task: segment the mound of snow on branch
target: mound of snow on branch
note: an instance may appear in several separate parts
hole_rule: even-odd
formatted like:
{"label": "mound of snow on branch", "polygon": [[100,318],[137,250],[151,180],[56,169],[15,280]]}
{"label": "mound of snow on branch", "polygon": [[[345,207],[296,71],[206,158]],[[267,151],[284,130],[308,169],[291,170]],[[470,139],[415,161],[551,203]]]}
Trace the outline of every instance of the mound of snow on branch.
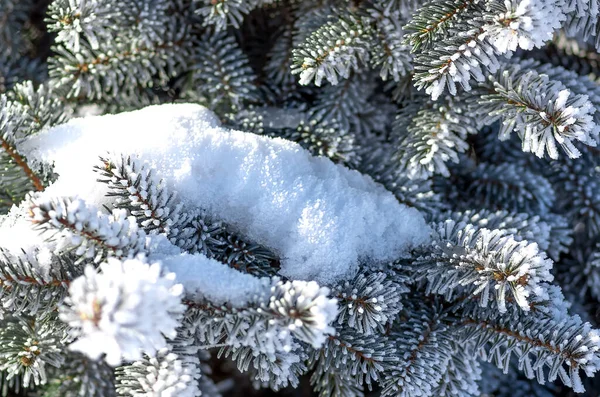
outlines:
{"label": "mound of snow on branch", "polygon": [[96,182],[97,176],[93,169],[100,156],[109,153],[133,155],[155,168],[156,172],[189,208],[204,208],[215,217],[231,225],[248,238],[273,250],[281,257],[281,274],[293,279],[314,280],[326,285],[353,276],[360,263],[375,263],[403,257],[412,246],[426,242],[430,231],[420,213],[399,203],[392,194],[366,176],[320,157],[315,157],[295,143],[222,128],[214,113],[198,105],[178,104],[154,106],[127,113],[76,119],[48,130],[24,142],[21,148],[30,158],[53,164],[60,178],[42,194],[52,197],[76,196],[100,206],[106,202],[106,186]]}

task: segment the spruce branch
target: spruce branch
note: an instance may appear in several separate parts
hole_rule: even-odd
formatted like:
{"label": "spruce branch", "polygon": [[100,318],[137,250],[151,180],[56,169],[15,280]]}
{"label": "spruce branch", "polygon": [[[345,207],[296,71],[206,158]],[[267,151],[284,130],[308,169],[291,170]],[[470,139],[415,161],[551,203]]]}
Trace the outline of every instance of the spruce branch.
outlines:
{"label": "spruce branch", "polygon": [[105,156],[100,158],[101,165],[95,166],[94,170],[101,175],[99,182],[107,184],[109,188],[108,197],[116,197],[114,208],[125,209],[135,218],[139,225],[147,233],[165,233],[168,237],[172,234],[170,230],[171,225],[177,226],[185,215],[181,214],[181,205],[174,205],[175,195],[167,192],[162,181],[158,181],[152,170],[144,166],[140,161],[129,156],[121,156],[114,161]]}
{"label": "spruce branch", "polygon": [[68,338],[65,327],[58,322],[55,315],[48,315],[40,318],[34,317],[12,317],[4,320],[0,332],[0,370],[6,371],[8,380],[16,376],[20,376],[24,387],[43,384],[47,381],[47,366],[60,367],[64,359],[61,353]]}
{"label": "spruce branch", "polygon": [[453,167],[451,178],[436,178],[434,187],[436,191],[442,193],[444,188],[448,190],[444,193],[448,201],[456,204],[462,210],[473,208],[482,208],[490,210],[506,210],[517,213],[521,212],[547,214],[554,203],[556,197],[553,187],[549,181],[541,175],[520,167],[516,164],[503,162],[499,165],[481,162],[476,166],[470,163],[469,159],[462,157],[460,166]]}
{"label": "spruce branch", "polygon": [[433,396],[447,397],[454,396],[477,397],[481,396],[479,384],[482,379],[482,371],[480,367],[479,359],[474,348],[473,343],[469,344],[462,344],[454,343],[454,350],[448,363],[446,370],[442,376],[439,383],[432,392]]}
{"label": "spruce branch", "polygon": [[68,258],[55,258],[51,265],[39,263],[36,256],[23,254],[17,258],[4,249],[0,248],[0,299],[3,309],[16,314],[41,315],[54,311],[67,294],[67,290],[71,280],[79,274],[80,270],[70,262]]}
{"label": "spruce branch", "polygon": [[329,336],[327,341],[320,350],[313,350],[309,362],[313,367],[318,362],[316,366],[317,370],[311,379],[311,383],[316,384],[322,383],[324,375],[333,371],[337,376],[354,384],[357,388],[365,385],[371,391],[374,383],[381,380],[383,372],[391,370],[397,365],[400,360],[395,343],[392,339],[382,336],[374,339],[352,330],[345,330]]}
{"label": "spruce branch", "polygon": [[204,376],[201,372],[201,366],[198,349],[194,342],[192,330],[185,325],[178,329],[178,335],[165,347],[152,356],[145,356],[141,359],[133,363],[116,369],[116,389],[118,394],[127,396],[136,395],[175,395],[185,397],[198,397],[203,395],[199,387],[200,380]]}
{"label": "spruce branch", "polygon": [[456,293],[455,288],[464,288],[464,293],[478,296],[482,307],[488,306],[490,300],[494,300],[501,314],[507,311],[506,304],[509,297],[524,311],[530,310],[529,301],[533,295],[543,294],[543,283],[554,279],[550,273],[552,262],[546,258],[545,254],[539,252],[536,244],[529,244],[525,241],[518,242],[501,232],[476,228],[471,225],[459,224],[449,220],[436,226],[437,235],[431,248],[425,248],[426,253],[422,253],[410,266],[415,278],[427,280],[427,291],[445,295],[449,300]]}
{"label": "spruce branch", "polygon": [[396,317],[402,308],[401,295],[409,290],[394,277],[383,273],[374,273],[370,274],[360,273],[353,280],[344,282],[336,288],[336,297],[340,304],[340,312],[337,319],[338,326],[348,326],[360,334],[369,335],[379,333],[383,334]]}
{"label": "spruce branch", "polygon": [[196,13],[204,17],[204,25],[213,25],[218,30],[223,30],[229,25],[239,29],[244,17],[254,9],[262,5],[270,4],[274,0],[251,0],[247,1],[241,0],[193,0],[197,5]]}
{"label": "spruce branch", "polygon": [[239,347],[227,346],[221,348],[218,353],[218,357],[230,358],[237,363],[238,369],[242,372],[248,372],[251,378],[263,385],[267,385],[273,390],[278,391],[289,386],[297,388],[300,383],[300,377],[306,373],[307,368],[305,364],[307,356],[299,346],[289,352],[277,352],[270,354],[255,351],[252,347],[243,346]]}
{"label": "spruce branch", "polygon": [[448,31],[460,18],[462,14],[466,14],[475,9],[478,0],[432,0],[422,5],[413,16],[411,21],[402,28],[408,33],[404,39],[407,44],[412,45],[412,52],[424,52],[428,49],[431,49],[434,43],[448,36]]}
{"label": "spruce branch", "polygon": [[[447,322],[447,315],[437,301],[427,303],[422,301],[404,310],[399,322],[392,328],[390,336],[396,343],[398,352],[402,352],[401,360],[388,371],[381,382],[382,390],[382,396],[408,396],[429,395],[444,373],[453,350],[450,338],[450,332]],[[425,307],[428,303],[431,307]]]}
{"label": "spruce branch", "polygon": [[256,86],[257,77],[249,65],[249,61],[236,42],[235,38],[224,31],[214,32],[209,28],[203,35],[194,59],[194,66],[191,78],[191,90],[187,93],[191,98],[205,102],[209,108],[216,109],[224,108],[225,111],[237,111],[248,103],[255,103],[261,99],[261,95]]}
{"label": "spruce branch", "polygon": [[451,161],[458,164],[459,158],[459,153],[464,153],[469,147],[466,141],[468,135],[478,133],[476,119],[468,114],[456,101],[449,98],[443,101],[427,104],[419,110],[412,106],[402,109],[397,116],[392,128],[394,134],[398,140],[396,157],[400,168],[410,179],[425,179],[435,173],[445,176],[451,175],[445,162]]}
{"label": "spruce branch", "polygon": [[92,49],[98,49],[101,41],[109,40],[116,34],[115,27],[122,22],[119,18],[118,7],[105,1],[73,0],[58,0],[52,2],[49,7],[46,22],[49,31],[57,33],[56,41],[59,43],[64,43],[69,50],[76,52],[80,51],[80,44],[81,40],[86,40],[90,45]]}
{"label": "spruce branch", "polygon": [[23,134],[28,132],[26,121],[22,115],[23,109],[12,102],[8,101],[5,95],[0,95],[0,146],[10,161],[20,168],[34,188],[39,191],[43,190],[44,186],[40,177],[33,171],[24,158],[19,152],[16,145],[17,141]]}
{"label": "spruce branch", "polygon": [[93,206],[86,203],[82,199],[60,198],[53,199],[33,198],[31,204],[31,222],[40,230],[49,232],[49,237],[54,238],[58,233],[57,251],[74,250],[74,254],[79,257],[77,263],[90,258],[97,264],[109,257],[126,258],[131,258],[145,251],[145,233],[138,228],[134,219],[128,219],[124,211],[115,210],[111,215],[105,215]]}
{"label": "spruce branch", "polygon": [[400,13],[387,14],[382,7],[375,6],[369,10],[370,17],[376,20],[375,28],[376,30],[376,44],[372,50],[371,67],[381,67],[380,75],[381,79],[385,81],[390,77],[397,82],[408,76],[412,71],[412,57],[409,52],[409,47],[403,43],[404,30],[401,25],[402,17]]}
{"label": "spruce branch", "polygon": [[[174,75],[176,70],[185,69],[190,55],[186,31],[181,27],[174,26],[168,30],[164,40],[153,45],[142,44],[135,46],[117,41],[111,45],[117,46],[109,51],[103,51],[104,46],[97,50],[92,49],[87,43],[82,43],[79,51],[73,53],[63,46],[59,45],[54,49],[56,54],[53,58],[49,59],[49,73],[52,85],[65,92],[67,97],[77,99],[99,100],[132,96],[138,87],[152,87],[155,83],[164,84]],[[152,65],[149,69],[145,65]]]}
{"label": "spruce branch", "polygon": [[578,141],[589,146],[596,146],[600,128],[594,121],[595,108],[586,95],[574,94],[558,81],[550,81],[546,75],[541,75],[534,71],[522,69],[517,65],[513,66],[508,65],[506,69],[496,75],[488,77],[488,81],[472,94],[477,95],[475,111],[484,118],[483,122],[488,124],[498,119],[503,120],[499,139],[507,139],[513,130],[517,130],[522,142],[523,151],[533,153],[542,158],[547,151],[550,158],[558,159],[557,145],[561,147],[570,158],[580,157],[581,153],[574,144]]}
{"label": "spruce branch", "polygon": [[513,353],[519,360],[519,368],[530,378],[536,377],[541,384],[545,378],[553,382],[558,376],[565,385],[580,393],[584,391],[579,374],[582,369],[589,377],[597,371],[599,359],[598,354],[600,339],[589,323],[583,323],[578,316],[556,320],[545,316],[538,316],[534,313],[523,318],[509,316],[499,317],[483,311],[463,320],[466,338],[477,337],[478,348],[486,346],[487,358],[501,368],[507,368]]}
{"label": "spruce branch", "polygon": [[337,84],[340,77],[347,79],[352,71],[359,70],[361,66],[367,64],[369,57],[369,49],[372,44],[373,36],[372,28],[359,17],[349,13],[334,21],[330,21],[309,36],[298,48],[293,50],[293,64],[292,74],[300,74],[300,84],[305,85],[314,81],[315,86],[320,86],[324,78],[333,85]]}

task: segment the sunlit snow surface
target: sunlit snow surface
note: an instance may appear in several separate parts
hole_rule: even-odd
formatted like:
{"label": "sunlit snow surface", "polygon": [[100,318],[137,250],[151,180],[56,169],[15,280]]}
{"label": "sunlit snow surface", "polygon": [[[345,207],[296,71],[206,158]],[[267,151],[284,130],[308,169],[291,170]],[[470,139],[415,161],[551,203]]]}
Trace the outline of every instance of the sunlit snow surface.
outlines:
{"label": "sunlit snow surface", "polygon": [[[147,107],[133,112],[76,119],[48,130],[28,140],[20,147],[29,157],[53,164],[60,178],[43,193],[52,197],[77,196],[100,207],[106,201],[106,185],[97,182],[93,166],[99,164],[98,157],[107,153],[133,155],[154,168],[157,174],[188,208],[203,208],[216,218],[229,224],[248,239],[272,249],[281,259],[281,274],[292,279],[313,280],[323,284],[330,284],[354,275],[360,263],[375,263],[395,259],[406,254],[412,246],[428,241],[430,231],[420,213],[399,203],[392,194],[366,176],[320,157],[315,157],[295,143],[222,128],[214,113],[199,105],[178,104]],[[177,261],[169,260],[169,268],[177,273]],[[185,275],[203,276],[186,268]]]}

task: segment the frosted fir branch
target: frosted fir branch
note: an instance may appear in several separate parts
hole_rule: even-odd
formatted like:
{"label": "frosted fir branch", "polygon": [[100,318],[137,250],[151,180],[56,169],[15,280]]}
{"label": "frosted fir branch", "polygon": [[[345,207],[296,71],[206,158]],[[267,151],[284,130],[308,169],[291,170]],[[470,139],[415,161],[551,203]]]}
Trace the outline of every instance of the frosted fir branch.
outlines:
{"label": "frosted fir branch", "polygon": [[183,289],[181,284],[175,284],[175,273],[161,274],[160,264],[149,265],[138,259],[122,261],[111,258],[106,262],[100,265],[98,273],[92,266],[86,266],[84,275],[74,280],[69,287],[69,296],[60,310],[60,318],[73,329],[74,335],[79,338],[69,347],[75,351],[79,351],[96,360],[104,354],[106,362],[113,366],[120,364],[122,360],[137,360],[141,358],[142,353],[152,355],[157,351],[166,347],[166,338],[174,339],[185,307],[180,301]]}
{"label": "frosted fir branch", "polygon": [[[553,31],[560,26],[560,22],[564,16],[561,5],[526,0],[517,4],[507,1],[503,4],[497,1],[484,4],[474,3],[470,13],[461,20],[461,24],[452,24],[453,28],[445,38],[436,42],[431,48],[415,56],[415,86],[419,89],[424,89],[435,100],[447,89],[451,95],[456,95],[458,84],[466,91],[471,91],[471,77],[480,82],[484,81],[487,74],[496,72],[501,67],[498,57],[515,50],[518,46],[524,49],[530,49],[534,46],[540,46],[552,37]],[[537,19],[541,15],[547,19]]]}
{"label": "frosted fir branch", "polygon": [[554,0],[504,0],[505,11],[494,16],[490,23],[483,28],[491,35],[490,41],[501,54],[510,51],[515,51],[519,48],[529,51],[535,47],[541,47],[553,38],[554,32],[560,28],[566,17],[564,11],[567,7],[562,1]]}
{"label": "frosted fir branch", "polygon": [[36,86],[30,81],[25,81],[15,85],[10,95],[11,99],[22,106],[22,115],[28,124],[28,128],[24,130],[22,138],[37,133],[46,128],[65,123],[72,117],[72,109],[61,100],[56,91],[52,88],[51,84],[44,83]]}
{"label": "frosted fir branch", "polygon": [[146,237],[145,233],[137,227],[135,219],[127,217],[124,210],[116,210],[110,215],[105,215],[96,208],[80,199],[61,198],[55,199],[46,199],[41,197],[31,199],[31,221],[36,228],[48,232],[50,238],[57,238],[56,252],[68,250],[73,250],[75,255],[80,257],[79,262],[89,258],[98,264],[109,257],[131,258],[145,251]]}
{"label": "frosted fir branch", "polygon": [[290,352],[277,352],[270,354],[262,353],[258,353],[251,347],[245,346],[237,347],[227,346],[220,349],[217,357],[230,358],[237,363],[237,367],[242,372],[248,372],[250,376],[254,380],[256,384],[278,391],[289,386],[296,388],[300,382],[300,378],[307,370],[305,363],[307,356],[299,345]]}
{"label": "frosted fir branch", "polygon": [[188,96],[206,103],[212,110],[223,106],[228,111],[237,111],[246,104],[260,101],[261,95],[256,86],[257,77],[250,66],[248,59],[237,43],[233,36],[224,31],[213,32],[209,28],[202,36],[195,54],[190,92],[184,93]]}
{"label": "frosted fir branch", "polygon": [[414,303],[403,312],[406,316],[404,321],[397,323],[391,331],[389,337],[396,341],[397,350],[402,353],[401,360],[393,366],[391,370],[386,372],[381,382],[382,390],[382,396],[422,396],[431,395],[432,391],[439,382],[446,369],[453,350],[451,342],[451,331],[448,326],[447,316],[438,301],[428,302]]}
{"label": "frosted fir branch", "polygon": [[94,361],[79,353],[67,353],[61,367],[56,369],[52,368],[48,376],[47,387],[62,396],[111,397],[115,397],[114,370],[102,361]]}
{"label": "frosted fir branch", "polygon": [[455,207],[464,210],[476,207],[492,210],[506,210],[517,213],[521,212],[547,214],[554,204],[556,196],[553,186],[546,178],[514,163],[502,163],[498,165],[482,162],[477,165],[469,164],[470,159],[462,158],[460,166],[454,167],[450,178],[440,178],[435,189],[439,191],[442,187],[448,189],[446,196],[450,202],[456,203]]}
{"label": "frosted fir branch", "polygon": [[560,215],[549,213],[542,216],[525,213],[516,213],[503,210],[495,212],[483,209],[478,211],[468,210],[461,212],[446,213],[440,214],[439,219],[451,219],[457,223],[471,224],[479,228],[501,231],[513,236],[516,241],[524,240],[537,243],[541,251],[545,251],[553,260],[558,260],[560,253],[568,251],[569,246],[573,240],[571,235],[572,231],[564,217]]}
{"label": "frosted fir branch", "polygon": [[324,360],[316,360],[316,365],[310,378],[310,381],[314,391],[318,393],[319,397],[341,396],[364,397],[363,386],[361,385],[357,385],[354,379],[346,377],[334,368],[325,369]]}
{"label": "frosted fir branch", "polygon": [[440,221],[448,219],[452,219],[457,224],[463,223],[472,225],[478,228],[484,228],[506,233],[504,235],[510,235],[517,241],[524,240],[537,243],[540,248],[545,251],[549,247],[550,232],[551,226],[540,219],[538,215],[531,215],[527,213],[513,213],[505,210],[497,211],[484,210],[469,210],[458,212],[445,213],[440,215]]}
{"label": "frosted fir branch", "polygon": [[453,343],[454,350],[446,368],[438,384],[432,391],[432,396],[449,397],[453,396],[476,397],[480,397],[481,395],[479,384],[483,377],[479,362],[479,358],[472,342],[463,344],[457,343]]}
{"label": "frosted fir branch", "polygon": [[145,355],[142,359],[130,364],[116,369],[116,389],[118,394],[127,396],[136,395],[144,395],[150,397],[198,397],[204,395],[199,387],[199,383],[203,377],[199,356],[199,352],[190,329],[185,326],[179,328],[177,337],[171,341],[167,346],[159,350],[152,356]]}
{"label": "frosted fir branch", "polygon": [[578,316],[568,316],[558,320],[545,316],[536,316],[534,312],[526,317],[503,316],[491,315],[483,310],[463,319],[464,333],[465,338],[476,338],[479,348],[485,348],[487,358],[500,368],[507,368],[513,354],[519,359],[519,369],[523,370],[528,378],[536,377],[541,384],[546,379],[551,382],[559,378],[567,386],[579,393],[585,392],[580,377],[580,371],[591,377],[599,369],[600,359],[598,353],[600,346],[600,337],[589,323],[583,323]]}
{"label": "frosted fir branch", "polygon": [[471,89],[470,81],[472,77],[477,81],[483,81],[486,71],[494,72],[499,68],[498,53],[494,46],[489,41],[489,36],[485,30],[485,7],[477,3],[467,18],[461,23],[459,32],[454,32],[445,40],[437,42],[432,48],[415,56],[414,62],[415,73],[413,78],[415,82],[415,87],[420,90],[424,88],[426,93],[431,95],[432,99],[436,101],[446,89],[452,95],[457,95],[457,83],[467,92]]}
{"label": "frosted fir branch", "polygon": [[400,203],[416,208],[423,213],[430,217],[447,209],[447,205],[442,201],[442,197],[433,190],[431,180],[415,181],[410,179],[401,170],[395,160],[393,151],[381,146],[374,147],[371,146],[361,154],[362,160],[357,169],[361,172],[371,176],[377,182],[382,184],[385,188],[393,193]]}
{"label": "frosted fir branch", "polygon": [[195,322],[198,331],[197,336],[202,345],[207,347],[223,345],[236,347],[247,346],[260,353],[273,354],[277,352],[290,352],[296,345],[298,340],[317,348],[321,346],[334,330],[330,325],[337,316],[337,300],[328,298],[329,288],[320,287],[314,282],[293,281],[282,282],[275,279],[269,292],[265,291],[265,295],[256,297],[241,308],[204,304],[196,305],[189,301],[190,306],[199,308]]}
{"label": "frosted fir branch", "polygon": [[74,53],[59,44],[54,49],[56,55],[48,60],[51,85],[64,92],[67,98],[74,99],[104,100],[119,99],[126,101],[139,88],[151,87],[155,84],[165,84],[179,70],[186,69],[191,50],[187,47],[187,31],[174,21],[172,26],[168,26],[162,42],[151,45],[132,46],[128,43],[117,41],[109,43],[111,50],[104,51],[105,43],[97,50],[92,49],[87,43],[82,43],[80,50]]}
{"label": "frosted fir branch", "polygon": [[203,21],[204,25],[214,26],[216,30],[224,30],[227,26],[231,26],[235,28],[239,28],[245,16],[254,9],[260,6],[272,3],[275,0],[251,0],[247,1],[241,0],[193,0],[197,5],[196,13],[204,17]]}
{"label": "frosted fir branch", "polygon": [[373,32],[371,27],[365,23],[362,19],[351,14],[347,14],[334,21],[330,21],[313,33],[297,48],[293,50],[293,62],[292,73],[300,75],[300,84],[306,85],[312,82],[320,87],[324,78],[333,85],[338,84],[340,78],[347,79],[352,71],[359,70],[362,66],[367,64],[370,58],[369,52],[373,39]]}
{"label": "frosted fir branch", "polygon": [[408,44],[412,46],[412,52],[423,52],[428,49],[431,49],[436,42],[448,36],[450,28],[467,13],[477,8],[473,7],[480,2],[476,0],[433,0],[427,2],[420,7],[403,29],[407,33],[404,41]]}
{"label": "frosted fir branch", "polygon": [[381,68],[379,75],[384,82],[390,76],[392,80],[399,81],[403,78],[407,77],[412,71],[412,57],[410,54],[408,46],[404,44],[403,29],[401,25],[402,18],[400,13],[386,14],[383,8],[378,7],[374,7],[369,10],[371,18],[376,20],[375,26],[376,34],[376,45],[372,49],[371,68]]}
{"label": "frosted fir branch", "polygon": [[386,327],[393,322],[402,308],[401,295],[409,290],[403,284],[398,282],[394,278],[384,273],[376,273],[368,274],[360,273],[351,281],[346,281],[335,288],[336,296],[340,305],[340,310],[337,320],[338,326],[349,327],[364,335],[371,335],[377,332],[384,334]]}
{"label": "frosted fir branch", "polygon": [[[420,111],[411,106],[400,111],[393,125],[393,131],[399,141],[396,154],[400,169],[411,179],[426,179],[434,173],[438,173],[444,176],[451,175],[445,162],[459,163],[459,153],[464,153],[469,147],[466,141],[468,135],[477,133],[476,120],[465,112],[463,108],[455,101],[449,100],[426,105]],[[416,115],[411,110],[417,111]]]}
{"label": "frosted fir branch", "polygon": [[0,247],[0,301],[4,310],[17,314],[40,315],[54,311],[57,305],[61,303],[66,295],[71,279],[81,272],[68,260],[55,258],[52,264],[40,264],[35,255],[25,255],[16,257]]}
{"label": "frosted fir branch", "polygon": [[86,40],[92,49],[99,49],[99,41],[105,41],[110,39],[117,33],[114,27],[123,21],[119,20],[118,7],[110,3],[103,0],[58,0],[52,2],[48,8],[47,27],[49,31],[57,33],[56,37],[56,41],[65,45],[70,50],[76,52],[80,51],[80,41]]}
{"label": "frosted fir branch", "polygon": [[[600,86],[588,76],[583,73],[578,73],[572,70],[568,70],[562,67],[553,65],[548,63],[542,64],[533,60],[529,61],[522,61],[518,63],[524,68],[531,68],[535,70],[540,74],[544,74],[548,76],[549,80],[555,81],[559,81],[564,84],[567,89],[573,94],[578,95],[583,95],[587,96],[590,103],[597,109],[600,105]],[[594,124],[600,125],[600,112],[593,112]]]}
{"label": "frosted fir branch", "polygon": [[176,227],[186,216],[182,213],[181,206],[174,203],[175,195],[167,191],[163,181],[159,181],[152,170],[147,168],[138,159],[122,155],[115,159],[104,157],[99,158],[102,165],[95,166],[95,170],[102,176],[97,181],[108,184],[109,190],[108,197],[115,197],[115,208],[128,210],[130,214],[134,216],[139,225],[147,233],[164,233],[168,236],[172,235],[171,228]]}
{"label": "frosted fir branch", "polygon": [[397,365],[400,360],[395,341],[391,338],[383,336],[376,338],[369,337],[359,332],[348,330],[339,331],[334,335],[329,336],[327,341],[321,349],[312,351],[309,360],[309,365],[314,367],[316,362],[317,371],[311,380],[314,385],[319,377],[323,377],[324,373],[333,372],[339,377],[349,381],[357,387],[366,386],[369,390],[373,389],[373,384],[381,380],[383,372],[391,370]]}
{"label": "frosted fir branch", "polygon": [[20,386],[27,388],[29,386],[45,384],[48,378],[48,367],[59,367],[64,363],[64,358],[61,353],[68,338],[65,327],[57,321],[54,314],[40,317],[13,317],[4,321],[0,330],[0,370],[7,374],[7,381],[18,376],[20,381]]}
{"label": "frosted fir branch", "polygon": [[550,272],[553,263],[543,254],[539,252],[536,244],[529,244],[525,241],[518,242],[501,232],[475,228],[471,225],[458,224],[450,220],[437,225],[437,235],[431,248],[426,248],[411,266],[416,278],[427,280],[427,291],[451,297],[457,293],[456,288],[464,288],[464,293],[478,296],[481,307],[487,307],[491,300],[495,301],[500,313],[505,313],[508,297],[525,312],[530,310],[529,300],[535,295],[544,295],[544,282],[552,281],[553,277]]}
{"label": "frosted fir branch", "polygon": [[575,38],[579,38],[583,41],[589,41],[594,45],[596,49],[600,49],[600,25],[599,21],[600,13],[600,5],[597,0],[576,0],[571,2],[571,8],[567,14],[565,29],[567,36]]}
{"label": "frosted fir branch", "polygon": [[44,189],[44,186],[41,177],[34,172],[26,160],[17,149],[17,142],[28,130],[26,123],[26,119],[22,116],[24,109],[10,101],[8,101],[6,95],[0,95],[0,146],[6,155],[6,159],[17,166],[25,175],[35,190],[40,191]]}
{"label": "frosted fir branch", "polygon": [[549,80],[546,75],[541,75],[534,71],[526,71],[517,65],[511,67],[495,75],[489,75],[488,79],[474,95],[478,96],[472,110],[485,117],[482,122],[489,123],[499,119],[503,121],[499,139],[507,139],[513,130],[517,131],[523,143],[522,147],[524,152],[531,152],[542,158],[547,152],[550,158],[556,159],[560,156],[556,146],[560,146],[569,157],[575,158],[581,155],[575,144],[579,142],[591,146],[596,146],[600,128],[594,121],[595,109],[586,95],[573,94],[561,82]]}

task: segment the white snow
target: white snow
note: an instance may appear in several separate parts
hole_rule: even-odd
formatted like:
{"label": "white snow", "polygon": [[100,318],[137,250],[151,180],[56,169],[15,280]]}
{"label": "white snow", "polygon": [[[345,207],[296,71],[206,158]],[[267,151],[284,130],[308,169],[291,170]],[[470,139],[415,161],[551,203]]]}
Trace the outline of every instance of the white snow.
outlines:
{"label": "white snow", "polygon": [[272,282],[270,278],[260,278],[235,270],[224,264],[200,254],[191,255],[184,253],[179,255],[173,255],[163,258],[161,261],[166,268],[177,275],[177,281],[182,283],[187,294],[197,298],[203,297],[216,304],[230,303],[234,307],[244,307],[249,302],[254,302],[268,298]]}
{"label": "white snow", "polygon": [[427,241],[430,231],[420,213],[399,203],[392,194],[366,176],[320,157],[315,157],[295,143],[222,128],[215,114],[200,105],[179,104],[154,106],[128,113],[75,119],[63,125],[52,128],[24,142],[20,148],[31,159],[38,159],[53,164],[60,178],[42,194],[56,197],[76,196],[100,206],[110,200],[104,196],[106,186],[96,181],[97,175],[93,170],[99,156],[107,153],[133,155],[155,168],[157,174],[187,207],[203,207],[217,219],[226,222],[247,238],[271,249],[281,257],[281,274],[293,279],[314,280],[322,284],[328,284],[354,276],[360,262],[372,263],[392,260],[407,254],[410,247]]}

